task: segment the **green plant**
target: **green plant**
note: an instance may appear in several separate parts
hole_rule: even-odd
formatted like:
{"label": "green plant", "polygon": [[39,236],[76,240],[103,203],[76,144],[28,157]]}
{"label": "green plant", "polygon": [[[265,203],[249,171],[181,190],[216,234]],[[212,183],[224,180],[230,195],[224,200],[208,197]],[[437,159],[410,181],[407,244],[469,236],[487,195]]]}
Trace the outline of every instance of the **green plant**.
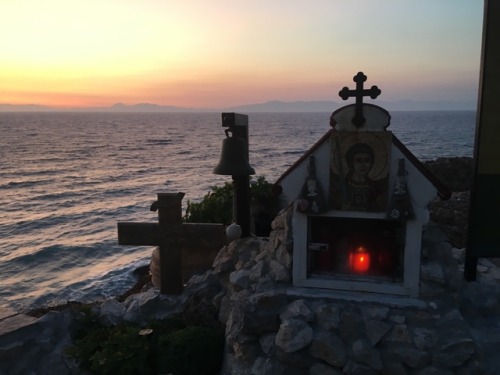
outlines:
{"label": "green plant", "polygon": [[167,349],[158,354],[160,365],[159,369],[161,373],[167,373],[187,375],[212,374],[217,374],[221,364],[224,345],[224,336],[220,330],[211,327],[189,326],[171,333],[160,340],[161,344],[157,347]]}
{"label": "green plant", "polygon": [[[199,203],[188,201],[186,212],[184,218],[184,222],[215,223],[221,223],[229,226],[233,221],[233,184],[226,181],[222,187],[212,186],[211,191],[207,193]],[[271,220],[275,216],[279,209],[278,197],[273,188],[273,184],[267,182],[263,176],[259,176],[255,181],[250,182],[250,190],[252,205],[252,210],[256,226],[260,225],[260,221],[265,220],[270,222],[265,225],[269,226]],[[259,232],[255,234],[261,235]]]}
{"label": "green plant", "polygon": [[207,193],[199,203],[188,201],[186,212],[184,216],[184,221],[187,222],[210,223],[221,223],[227,225],[232,222],[233,194],[233,187],[231,183],[225,182],[223,186],[212,186],[211,191]]}
{"label": "green plant", "polygon": [[133,324],[124,324],[112,327],[102,326],[95,315],[85,312],[84,316],[80,322],[81,327],[75,339],[75,345],[66,350],[67,354],[77,359],[81,369],[89,370],[93,373],[106,375],[111,374],[153,374],[173,372],[177,375],[191,374],[212,375],[217,373],[221,365],[224,343],[224,330],[218,326],[196,326],[179,319],[168,319],[149,322],[144,328]]}
{"label": "green plant", "polygon": [[135,326],[119,326],[115,328],[107,330],[108,335],[105,340],[101,341],[96,351],[89,357],[90,365],[90,369],[97,374],[147,374],[151,373],[151,363],[149,363],[151,348],[154,344],[147,335],[140,335],[141,329]]}

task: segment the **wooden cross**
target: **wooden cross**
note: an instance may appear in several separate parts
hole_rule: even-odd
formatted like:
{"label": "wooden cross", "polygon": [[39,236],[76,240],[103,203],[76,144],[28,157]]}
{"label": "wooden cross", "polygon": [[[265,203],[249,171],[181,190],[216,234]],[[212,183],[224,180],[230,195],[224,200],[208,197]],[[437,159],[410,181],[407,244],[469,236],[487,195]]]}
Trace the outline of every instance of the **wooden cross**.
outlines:
{"label": "wooden cross", "polygon": [[158,211],[158,223],[118,222],[118,243],[122,245],[145,246],[159,246],[160,262],[160,289],[162,294],[181,294],[183,289],[183,278],[182,249],[188,247],[197,247],[202,248],[211,247],[221,249],[225,242],[225,232],[223,224],[214,224],[182,223],[182,199],[185,193],[158,193],[158,199],[151,207],[151,211]]}
{"label": "wooden cross", "polygon": [[346,87],[339,91],[339,95],[343,100],[347,100],[350,97],[356,97],[355,110],[355,115],[352,122],[355,126],[359,128],[365,123],[365,119],[363,115],[363,96],[370,96],[373,100],[382,92],[378,87],[374,85],[369,89],[363,89],[363,83],[367,80],[367,76],[362,73],[363,72],[358,72],[356,76],[353,77],[353,81],[356,82],[356,90],[351,90]]}

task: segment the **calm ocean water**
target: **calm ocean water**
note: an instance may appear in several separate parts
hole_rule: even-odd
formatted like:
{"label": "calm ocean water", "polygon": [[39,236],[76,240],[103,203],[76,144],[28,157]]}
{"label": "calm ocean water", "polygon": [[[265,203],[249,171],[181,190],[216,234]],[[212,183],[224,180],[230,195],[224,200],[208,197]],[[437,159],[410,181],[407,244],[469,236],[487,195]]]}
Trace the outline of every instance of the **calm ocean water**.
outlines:
{"label": "calm ocean water", "polygon": [[[157,221],[156,213],[148,211],[158,192],[185,192],[184,208],[187,200],[198,201],[214,186],[230,180],[230,176],[212,175],[212,169],[218,162],[224,134],[219,113],[0,113],[0,305],[22,310],[71,300],[88,301],[121,294],[134,283],[132,272],[137,266],[147,264],[152,250],[147,247],[129,247],[117,246],[117,221]],[[250,161],[259,176],[265,176],[268,181],[274,181],[329,129],[329,113],[250,113]],[[451,112],[392,112],[391,130],[422,161],[440,157],[472,156],[475,121],[475,111],[455,111]]]}

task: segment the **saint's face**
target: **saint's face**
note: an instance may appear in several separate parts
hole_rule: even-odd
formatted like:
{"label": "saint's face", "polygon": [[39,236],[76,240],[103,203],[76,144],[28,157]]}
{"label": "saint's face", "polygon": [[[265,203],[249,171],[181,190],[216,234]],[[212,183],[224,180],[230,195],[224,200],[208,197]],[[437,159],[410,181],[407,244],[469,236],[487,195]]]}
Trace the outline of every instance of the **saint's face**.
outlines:
{"label": "saint's face", "polygon": [[373,165],[373,161],[370,155],[366,153],[359,153],[354,156],[353,161],[353,165],[354,173],[365,176],[368,174],[371,169]]}

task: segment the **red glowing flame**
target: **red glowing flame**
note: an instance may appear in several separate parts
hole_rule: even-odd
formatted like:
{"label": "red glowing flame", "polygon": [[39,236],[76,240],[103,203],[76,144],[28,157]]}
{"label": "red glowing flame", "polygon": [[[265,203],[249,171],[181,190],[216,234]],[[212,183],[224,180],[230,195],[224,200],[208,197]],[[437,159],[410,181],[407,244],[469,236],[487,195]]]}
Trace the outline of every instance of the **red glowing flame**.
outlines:
{"label": "red glowing flame", "polygon": [[349,263],[351,270],[356,273],[365,273],[369,270],[370,266],[370,254],[366,250],[366,249],[362,247],[358,247],[355,251],[350,253],[349,258]]}

